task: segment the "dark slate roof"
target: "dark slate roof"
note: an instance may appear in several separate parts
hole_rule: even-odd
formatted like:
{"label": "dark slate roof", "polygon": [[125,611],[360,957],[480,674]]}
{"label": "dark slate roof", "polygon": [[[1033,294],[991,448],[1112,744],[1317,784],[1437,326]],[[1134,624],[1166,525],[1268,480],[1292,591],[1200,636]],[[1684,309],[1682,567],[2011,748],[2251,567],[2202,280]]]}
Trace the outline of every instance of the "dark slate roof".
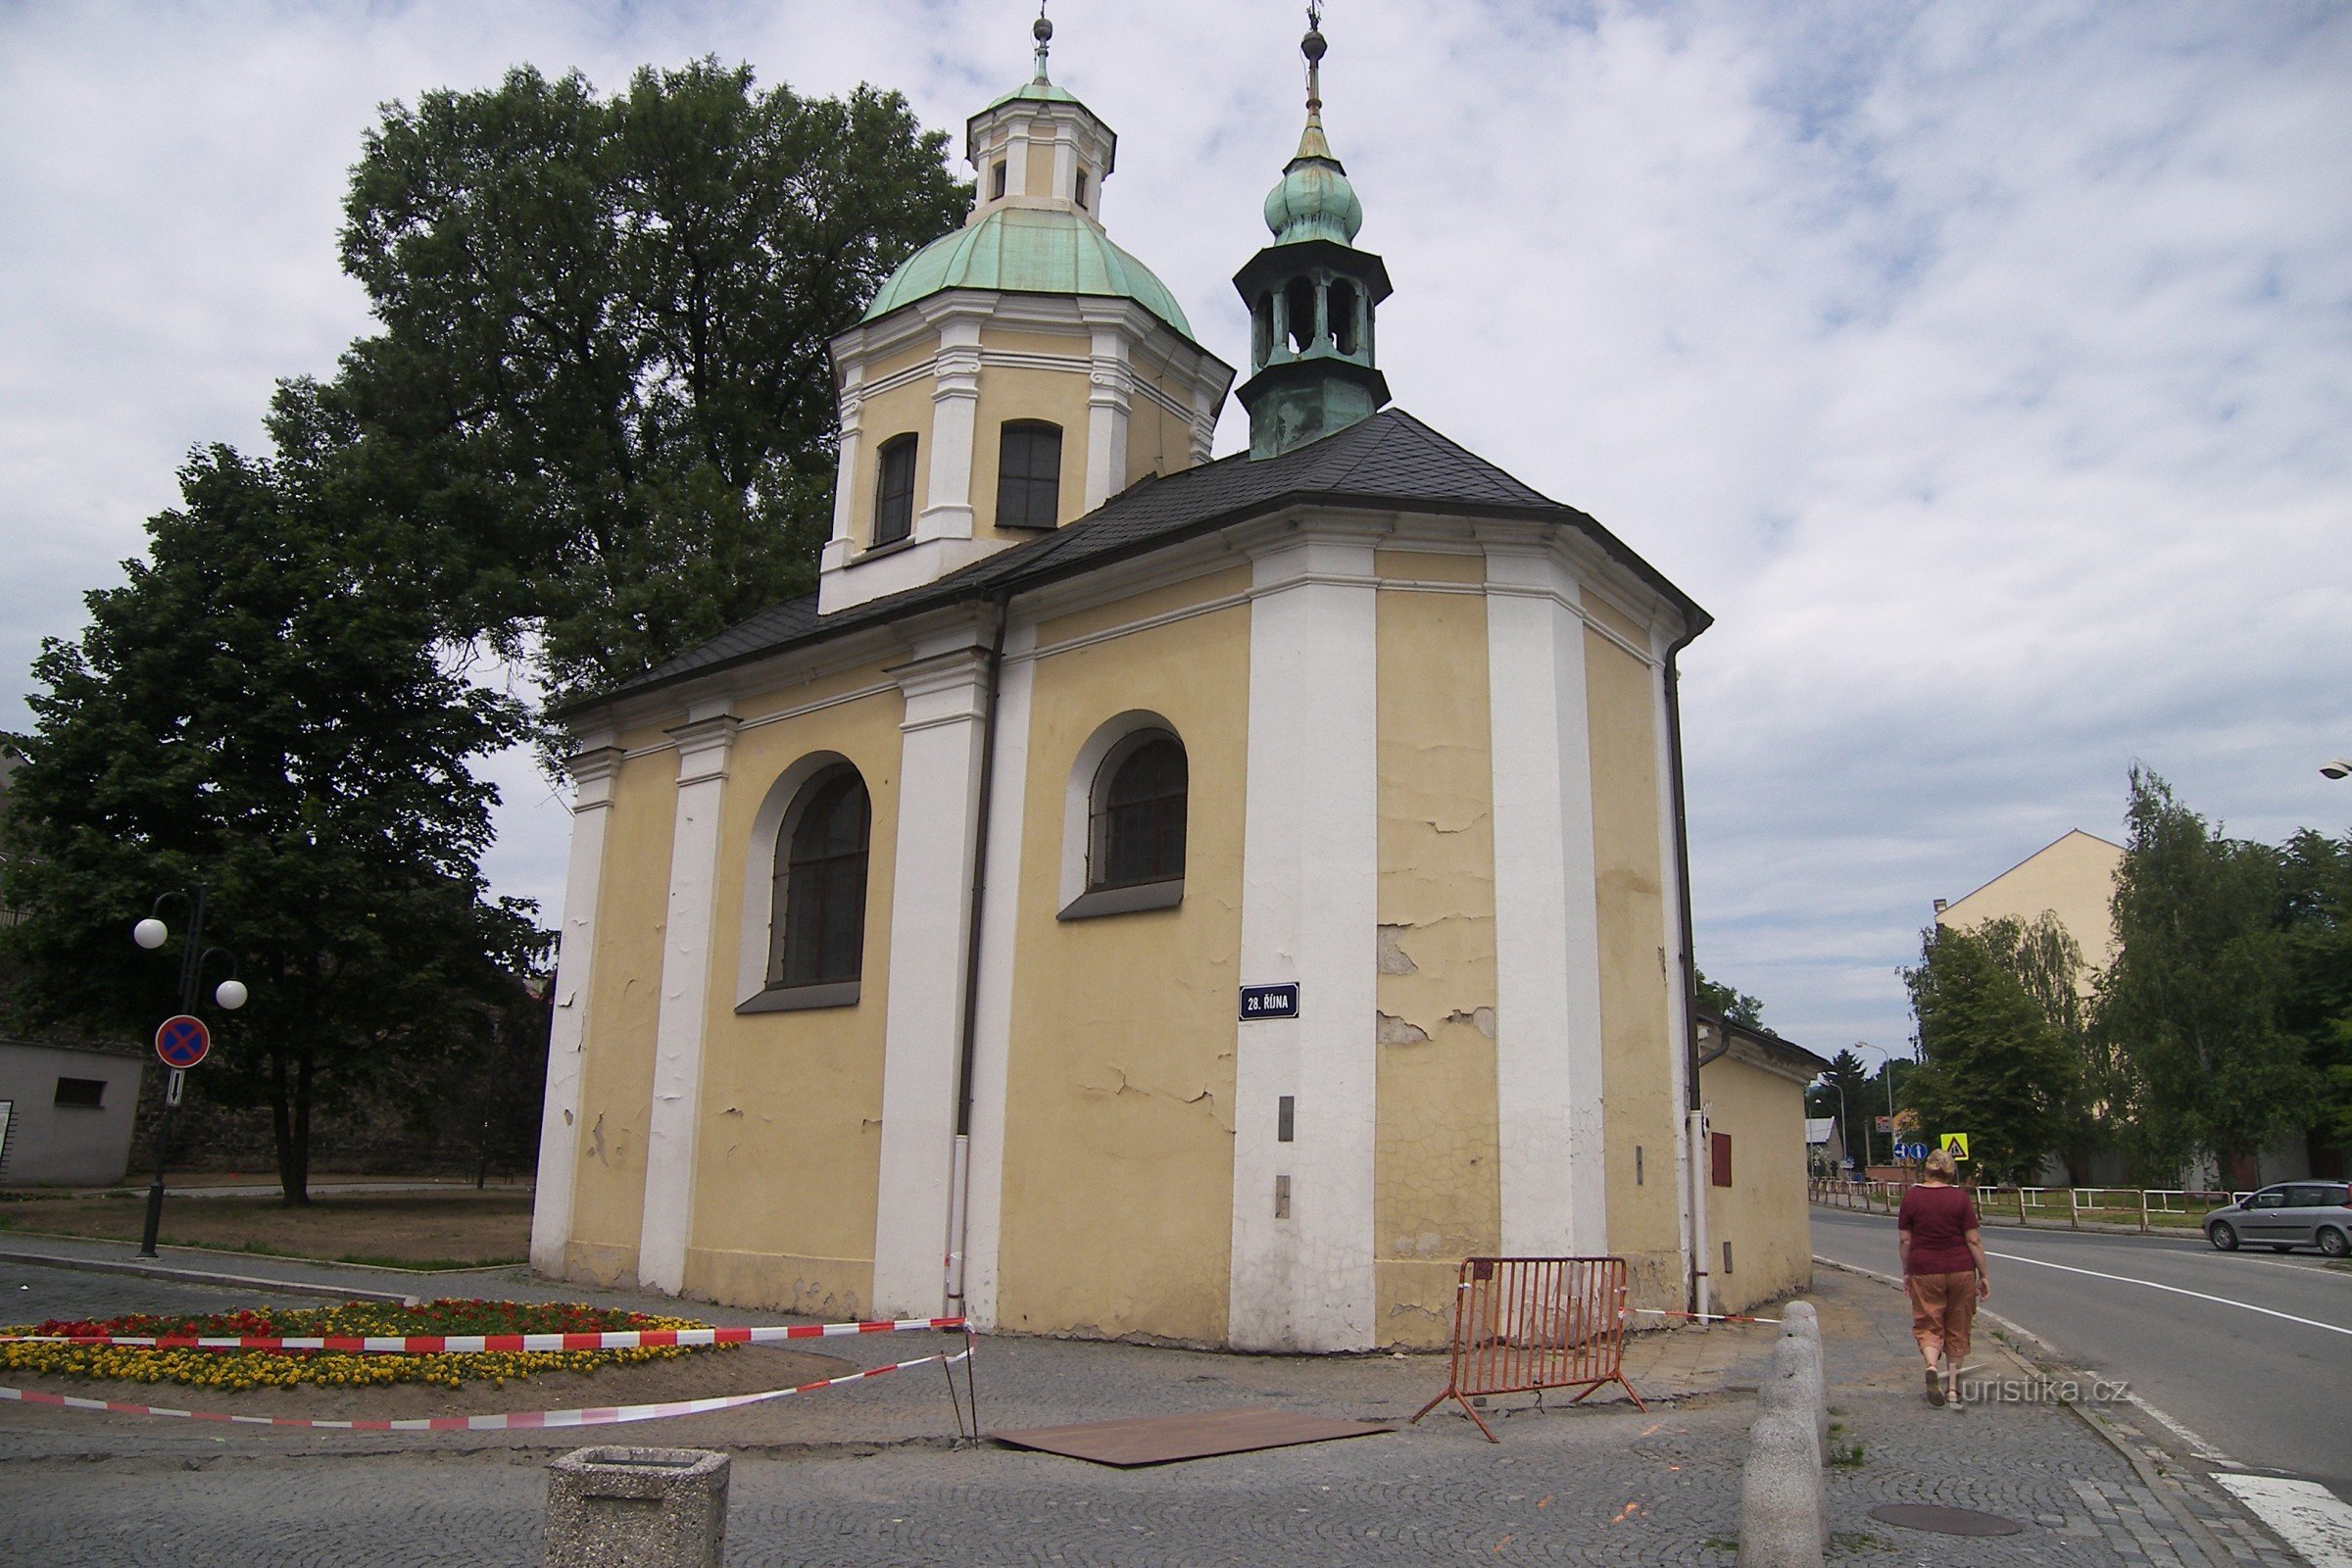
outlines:
{"label": "dark slate roof", "polygon": [[1400,410],[1393,408],[1279,457],[1256,461],[1240,454],[1131,486],[1083,518],[928,584],[820,616],[814,593],[766,610],[612,692],[566,707],[567,712],[930,609],[1034,586],[1297,505],[1311,504],[1545,520],[1580,529],[1683,611],[1696,631],[1712,618],[1589,515],[1551,500]]}

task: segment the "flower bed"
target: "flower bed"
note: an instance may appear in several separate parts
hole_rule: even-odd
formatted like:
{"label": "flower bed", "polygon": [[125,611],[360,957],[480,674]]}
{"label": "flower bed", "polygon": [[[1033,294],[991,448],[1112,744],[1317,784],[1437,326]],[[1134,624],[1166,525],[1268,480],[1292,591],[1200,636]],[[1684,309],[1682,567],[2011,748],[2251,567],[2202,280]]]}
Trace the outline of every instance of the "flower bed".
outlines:
{"label": "flower bed", "polygon": [[[590,1372],[605,1366],[633,1365],[699,1353],[684,1348],[463,1353],[357,1353],[338,1351],[172,1348],[22,1343],[0,1343],[0,1369],[152,1384],[169,1383],[224,1391],[311,1386],[357,1389],[414,1383],[458,1389],[472,1380],[503,1388],[507,1381],[554,1371]],[[694,1320],[582,1305],[449,1298],[413,1306],[357,1301],[314,1308],[250,1309],[208,1315],[133,1314],[103,1320],[52,1320],[0,1333],[56,1336],[225,1337],[229,1336],[330,1337],[541,1334],[703,1327]]]}

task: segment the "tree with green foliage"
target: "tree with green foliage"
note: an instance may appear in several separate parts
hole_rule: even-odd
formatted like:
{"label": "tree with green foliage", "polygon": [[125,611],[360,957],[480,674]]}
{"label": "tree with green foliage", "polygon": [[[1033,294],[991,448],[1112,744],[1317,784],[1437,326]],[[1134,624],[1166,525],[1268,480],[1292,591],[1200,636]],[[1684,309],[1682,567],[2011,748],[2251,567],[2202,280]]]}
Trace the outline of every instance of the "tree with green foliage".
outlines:
{"label": "tree with green foliage", "polygon": [[2119,1141],[2112,1121],[2131,1104],[2129,1074],[2111,1047],[2090,1027],[2090,1005],[2083,987],[2084,963],[2079,944],[2054,912],[2046,910],[2030,921],[2002,915],[1985,920],[1972,928],[2003,969],[2013,976],[2034,1004],[2075,1067],[2068,1080],[2071,1090],[2061,1104],[2059,1152],[2067,1159],[2071,1180],[2083,1181],[2088,1158],[2095,1150]]}
{"label": "tree with green foliage", "polygon": [[1754,1029],[1764,1029],[1760,1000],[1711,980],[1694,966],[1695,988],[1699,1006],[1716,1013],[1731,1022]]}
{"label": "tree with green foliage", "polygon": [[2315,1086],[2303,1044],[2284,1024],[2281,1007],[2291,984],[2291,947],[2279,924],[2284,891],[2279,854],[2264,845],[2228,839],[2175,798],[2163,779],[2136,766],[2132,770],[2128,841],[2113,899],[2118,953],[2097,983],[2097,1028],[2130,1071],[2136,1099],[2131,1148],[2143,1171],[2171,1171],[2200,1152],[2216,1157],[2224,1177],[2309,1110]]}
{"label": "tree with green foliage", "polygon": [[149,559],[125,563],[127,584],[88,595],[91,622],[76,641],[49,640],[35,665],[34,731],[4,739],[23,756],[4,819],[5,901],[19,919],[0,933],[25,976],[13,1001],[34,1022],[68,1022],[141,1039],[177,1006],[174,956],[136,949],[129,930],[166,891],[206,888],[206,944],[227,950],[252,996],[244,1010],[215,1018],[217,1048],[195,1074],[199,1094],[234,1106],[269,1106],[286,1201],[307,1202],[312,1114],[398,1068],[419,1073],[476,1044],[544,946],[527,906],[486,900],[477,865],[497,793],[466,762],[514,741],[525,721],[516,703],[473,686],[454,660],[436,657],[432,608],[350,565],[355,521],[296,465],[261,464],[220,446],[193,457],[181,475],[184,506],[151,520]]}
{"label": "tree with green foliage", "polygon": [[902,259],[962,220],[971,190],[947,172],[945,135],[923,130],[901,96],[861,87],[845,98],[804,98],[707,60],[676,71],[641,70],[619,95],[603,99],[576,74],[554,81],[523,68],[483,91],[439,91],[386,110],[353,172],[341,244],[344,269],[364,285],[382,330],[352,345],[331,383],[286,383],[271,430],[283,452],[366,499],[384,534],[377,563],[413,571],[442,611],[447,631],[529,662],[551,693],[607,688],[809,586],[829,519],[837,428],[827,340],[848,326]]}
{"label": "tree with green foliage", "polygon": [[1865,1063],[1851,1049],[1839,1049],[1810,1094],[1808,1107],[1810,1115],[1838,1117],[1843,1151],[1865,1165],[1873,1159],[1870,1135],[1873,1126],[1872,1100]]}
{"label": "tree with green foliage", "polygon": [[2337,840],[2308,829],[2294,834],[2281,851],[2282,901],[2281,917],[2285,940],[2286,982],[2280,1008],[2280,1026],[2300,1042],[2319,1090],[2311,1120],[2322,1144],[2352,1151],[2352,835]]}
{"label": "tree with green foliage", "polygon": [[1948,1132],[1968,1132],[1975,1169],[1993,1179],[2030,1180],[2063,1136],[2065,1109],[2074,1091],[2077,1062],[2032,994],[1978,932],[1930,925],[1923,933],[1921,963],[1901,971],[1915,1010],[1922,1062],[1901,1079],[1898,1102],[1915,1112],[1928,1139]]}

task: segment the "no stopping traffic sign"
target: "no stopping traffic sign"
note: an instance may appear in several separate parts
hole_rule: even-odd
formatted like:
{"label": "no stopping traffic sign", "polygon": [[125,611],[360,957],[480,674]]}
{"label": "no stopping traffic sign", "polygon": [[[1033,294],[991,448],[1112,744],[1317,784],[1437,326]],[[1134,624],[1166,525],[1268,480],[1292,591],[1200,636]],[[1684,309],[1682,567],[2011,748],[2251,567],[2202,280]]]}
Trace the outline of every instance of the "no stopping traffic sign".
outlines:
{"label": "no stopping traffic sign", "polygon": [[201,1062],[209,1052],[210,1040],[209,1030],[202,1020],[183,1013],[167,1019],[157,1029],[154,1048],[162,1061],[169,1066],[178,1069],[190,1068]]}

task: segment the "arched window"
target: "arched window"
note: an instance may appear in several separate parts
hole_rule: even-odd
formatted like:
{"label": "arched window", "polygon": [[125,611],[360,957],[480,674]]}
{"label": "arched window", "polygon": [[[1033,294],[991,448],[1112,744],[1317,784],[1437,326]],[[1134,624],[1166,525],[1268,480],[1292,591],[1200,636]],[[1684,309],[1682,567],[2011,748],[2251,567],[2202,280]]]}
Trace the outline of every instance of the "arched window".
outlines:
{"label": "arched window", "polygon": [[906,538],[911,531],[917,440],[911,432],[887,440],[879,449],[872,544],[875,548]]}
{"label": "arched window", "polygon": [[1074,187],[1075,204],[1082,209],[1087,207],[1088,203],[1089,172],[1082,167],[1076,172]]}
{"label": "arched window", "polygon": [[1142,730],[1120,744],[1105,758],[1094,787],[1090,817],[1088,887],[1092,891],[1180,880],[1184,876],[1189,768],[1184,748],[1174,735],[1163,730]]}
{"label": "arched window", "polygon": [[1336,279],[1330,284],[1327,295],[1327,306],[1334,346],[1339,353],[1352,356],[1358,352],[1357,315],[1357,293],[1353,284],[1345,279]]}
{"label": "arched window", "polygon": [[1274,323],[1273,297],[1270,292],[1261,291],[1251,306],[1252,333],[1252,364],[1261,368],[1269,358],[1274,346]]}
{"label": "arched window", "polygon": [[1001,438],[996,519],[999,527],[1054,527],[1057,520],[1062,434],[1060,427],[1044,421],[1021,420],[1004,423]]}
{"label": "arched window", "polygon": [[990,178],[990,199],[1002,199],[1006,195],[1007,179],[1007,163],[1004,160],[997,160],[992,165]]}
{"label": "arched window", "polygon": [[860,972],[871,805],[863,781],[855,768],[843,763],[821,771],[802,788],[777,838],[773,875],[767,986],[772,989],[858,981]]}
{"label": "arched window", "polygon": [[1319,335],[1316,317],[1317,291],[1312,279],[1295,276],[1286,286],[1285,297],[1288,332],[1293,352],[1302,354],[1312,346]]}

